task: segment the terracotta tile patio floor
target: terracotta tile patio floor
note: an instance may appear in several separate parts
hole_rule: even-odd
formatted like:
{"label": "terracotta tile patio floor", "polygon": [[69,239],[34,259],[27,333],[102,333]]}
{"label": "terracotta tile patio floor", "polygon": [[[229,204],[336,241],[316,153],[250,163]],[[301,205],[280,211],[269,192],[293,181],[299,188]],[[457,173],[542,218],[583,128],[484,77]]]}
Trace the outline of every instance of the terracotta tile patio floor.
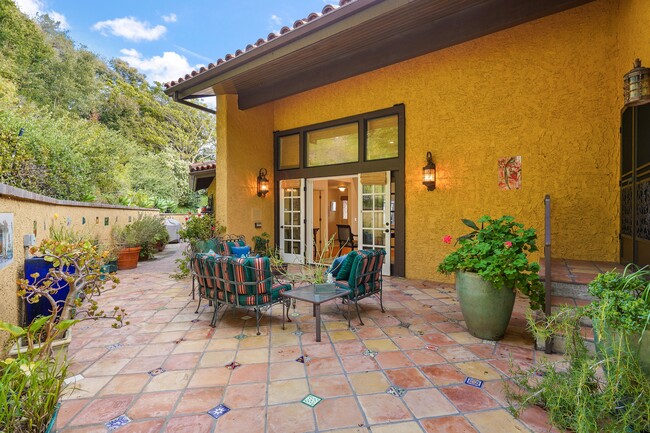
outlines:
{"label": "terracotta tile patio floor", "polygon": [[[323,342],[315,343],[315,327],[310,305],[299,301],[291,324],[281,330],[281,307],[277,306],[263,316],[262,335],[256,336],[252,312],[228,309],[215,329],[208,327],[213,308],[206,305],[196,314],[197,301],[191,300],[189,279],[178,282],[169,278],[182,245],[170,245],[159,260],[141,263],[135,271],[119,271],[121,285],[99,297],[105,309],[119,304],[128,310],[131,324],[120,330],[111,329],[108,322],[84,322],[76,326],[69,352],[72,362],[70,376],[78,375],[74,390],[67,390],[57,423],[58,432],[94,433],[108,431],[106,424],[114,419],[131,421],[115,430],[121,433],[202,432],[292,433],[323,432],[353,433],[480,432],[551,432],[545,412],[538,408],[528,409],[518,421],[507,412],[501,384],[511,359],[520,364],[531,364],[544,354],[533,350],[531,337],[524,331],[526,302],[519,298],[506,337],[496,344],[472,337],[464,326],[453,288],[447,284],[396,278],[384,279],[386,314],[381,313],[377,299],[362,300],[364,327],[353,315],[353,330],[348,330],[341,303],[327,303],[321,308],[324,322]],[[206,412],[222,404],[231,409],[216,420]],[[301,401],[310,393],[322,399],[313,408]],[[464,383],[467,376],[485,381],[480,389]],[[401,397],[386,393],[390,386],[407,390]],[[224,367],[234,360],[242,365],[233,370]],[[307,357],[305,364],[295,361],[301,356]]]}

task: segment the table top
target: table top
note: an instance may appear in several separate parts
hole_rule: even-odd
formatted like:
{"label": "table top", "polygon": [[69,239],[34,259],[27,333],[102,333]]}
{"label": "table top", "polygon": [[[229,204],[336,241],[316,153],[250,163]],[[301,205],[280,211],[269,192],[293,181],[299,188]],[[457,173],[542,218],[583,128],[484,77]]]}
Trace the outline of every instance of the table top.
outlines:
{"label": "table top", "polygon": [[339,287],[334,284],[316,284],[292,289],[281,293],[282,296],[309,302],[315,304],[319,304],[340,297],[347,296],[351,291],[348,289],[344,289]]}

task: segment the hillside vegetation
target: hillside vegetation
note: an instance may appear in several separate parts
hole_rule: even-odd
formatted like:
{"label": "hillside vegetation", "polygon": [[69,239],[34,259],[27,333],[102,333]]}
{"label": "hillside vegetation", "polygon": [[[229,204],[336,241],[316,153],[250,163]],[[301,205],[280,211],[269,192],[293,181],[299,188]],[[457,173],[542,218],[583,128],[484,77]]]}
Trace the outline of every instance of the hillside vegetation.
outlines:
{"label": "hillside vegetation", "polygon": [[168,211],[196,206],[200,198],[188,188],[188,165],[198,160],[214,158],[215,143],[214,116],[173,102],[164,93],[159,82],[152,85],[144,77],[122,60],[114,59],[107,62],[74,41],[47,16],[41,16],[33,21],[21,13],[11,0],[0,0],[0,182],[49,196],[62,199],[155,207]]}

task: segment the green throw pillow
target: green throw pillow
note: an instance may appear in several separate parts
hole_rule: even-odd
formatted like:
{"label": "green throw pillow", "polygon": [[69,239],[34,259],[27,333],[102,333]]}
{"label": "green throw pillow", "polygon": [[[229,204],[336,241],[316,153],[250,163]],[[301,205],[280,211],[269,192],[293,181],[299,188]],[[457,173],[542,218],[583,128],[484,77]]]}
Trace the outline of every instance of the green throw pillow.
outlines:
{"label": "green throw pillow", "polygon": [[348,280],[352,266],[358,254],[356,250],[349,252],[346,258],[341,265],[337,276],[337,280]]}

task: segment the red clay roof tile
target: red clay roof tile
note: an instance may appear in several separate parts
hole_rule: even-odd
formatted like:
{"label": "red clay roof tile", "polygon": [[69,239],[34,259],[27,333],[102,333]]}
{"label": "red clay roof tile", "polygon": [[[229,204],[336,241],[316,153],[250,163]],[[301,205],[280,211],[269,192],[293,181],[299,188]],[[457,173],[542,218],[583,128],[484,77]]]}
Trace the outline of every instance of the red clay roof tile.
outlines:
{"label": "red clay roof tile", "polygon": [[279,33],[269,33],[266,39],[260,38],[254,44],[249,44],[245,47],[245,51],[238,49],[234,54],[226,54],[225,60],[220,58],[214,63],[210,63],[207,68],[201,67],[199,71],[193,70],[191,74],[186,74],[184,78],[182,77],[175,81],[171,81],[164,84],[165,89],[173,87],[181,83],[229,61],[266,43],[292,31],[317,19],[326,14],[328,14],[345,5],[356,0],[340,0],[338,6],[329,4],[325,5],[320,13],[313,12],[308,15],[307,18],[296,20],[293,25],[293,29],[287,26],[282,27]]}
{"label": "red clay roof tile", "polygon": [[211,170],[216,169],[216,162],[214,161],[205,161],[203,162],[199,162],[190,164],[189,169],[190,173],[196,172],[198,171]]}

